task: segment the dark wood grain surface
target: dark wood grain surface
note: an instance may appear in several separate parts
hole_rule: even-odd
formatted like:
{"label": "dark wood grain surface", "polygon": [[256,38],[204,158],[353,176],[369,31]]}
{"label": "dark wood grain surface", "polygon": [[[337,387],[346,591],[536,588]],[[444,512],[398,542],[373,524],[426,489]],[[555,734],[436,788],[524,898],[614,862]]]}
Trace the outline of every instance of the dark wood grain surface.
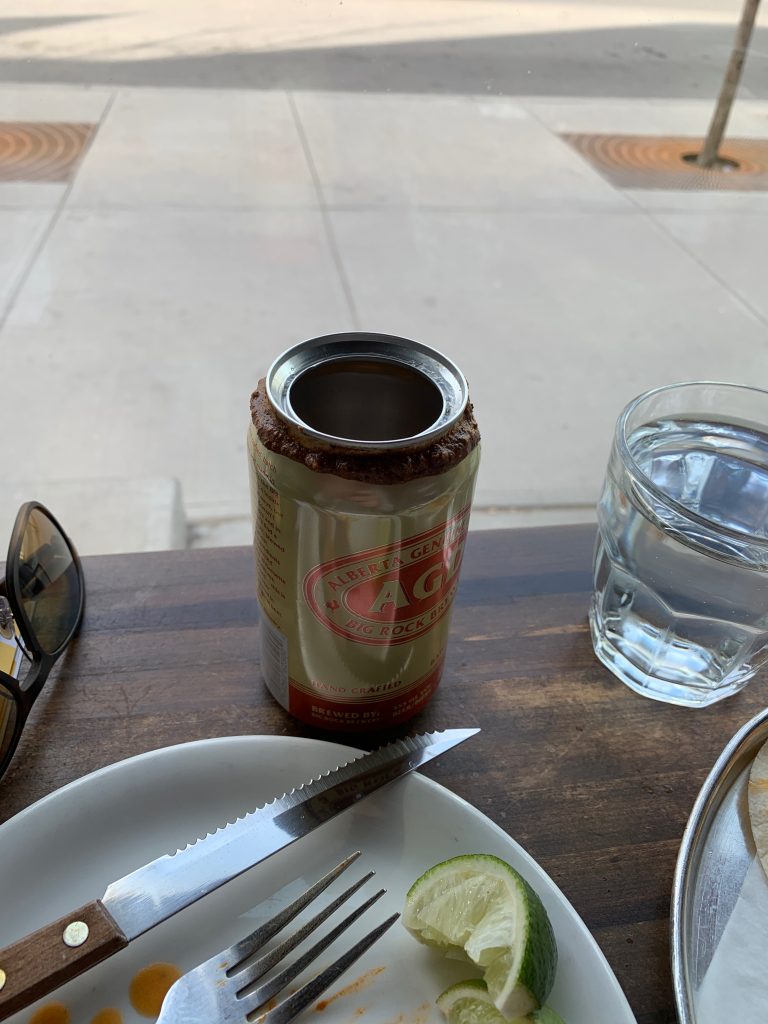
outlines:
{"label": "dark wood grain surface", "polygon": [[[443,683],[429,708],[409,723],[410,730],[480,725],[482,733],[424,771],[487,814],[530,852],[570,899],[603,949],[632,1005],[639,1024],[672,1024],[675,1018],[669,967],[668,914],[673,869],[681,835],[696,794],[716,757],[734,732],[767,703],[768,678],[759,675],[742,694],[708,709],[678,709],[642,698],[619,683],[593,656],[586,619],[594,528],[578,527],[472,533],[468,541]],[[235,548],[91,558],[84,560],[88,595],[84,628],[38,700],[12,766],[0,785],[0,823],[61,785],[114,761],[162,746],[209,737],[240,734],[310,735],[370,747],[393,736],[318,733],[291,719],[271,698],[260,681],[253,560],[251,550]]]}

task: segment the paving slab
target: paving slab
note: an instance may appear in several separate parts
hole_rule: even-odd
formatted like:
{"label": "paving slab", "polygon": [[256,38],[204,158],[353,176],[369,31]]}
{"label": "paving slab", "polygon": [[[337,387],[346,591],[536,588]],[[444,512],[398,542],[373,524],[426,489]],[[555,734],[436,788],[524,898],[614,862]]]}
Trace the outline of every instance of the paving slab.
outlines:
{"label": "paving slab", "polygon": [[[592,99],[565,97],[557,99],[536,97],[519,99],[521,106],[553,133],[587,133],[628,135],[704,137],[714,108],[714,100],[679,100],[672,102],[656,98],[630,100],[615,98]],[[689,210],[694,212],[721,211],[735,214],[757,212],[768,209],[768,192],[687,190],[679,189],[645,188],[621,190],[622,196],[643,209],[668,211]],[[768,139],[768,103],[738,97],[730,116],[726,138]]]}
{"label": "paving slab", "polygon": [[38,182],[8,182],[0,181],[0,209],[14,208],[27,209],[34,209],[38,208],[54,210],[60,205],[67,192],[67,185],[62,183]]}
{"label": "paving slab", "polygon": [[494,506],[546,506],[595,502],[599,492],[615,419],[625,403],[649,387],[687,379],[734,379],[748,383],[761,378],[765,368],[766,328],[736,297],[642,213],[559,214],[414,211],[332,212],[334,229],[363,327],[412,337],[450,354],[466,372],[485,441],[476,503]]}
{"label": "paving slab", "polygon": [[653,215],[657,212],[676,213],[690,213],[706,216],[718,214],[726,214],[734,219],[737,224],[742,217],[768,212],[768,192],[670,190],[654,189],[627,189],[624,193],[634,204]]}
{"label": "paving slab", "polygon": [[470,530],[514,529],[587,523],[596,523],[597,519],[596,501],[587,505],[533,506],[512,508],[475,506],[472,511],[469,526]]}
{"label": "paving slab", "polygon": [[69,202],[72,207],[116,206],[134,208],[153,206],[191,206],[199,208],[286,206],[316,207],[317,196],[288,98],[284,91],[256,92],[191,90],[135,89],[120,92],[79,171]]}
{"label": "paving slab", "polygon": [[[586,99],[579,97],[546,98],[524,97],[519,100],[519,104],[553,132],[585,132],[660,135],[703,135],[706,131],[714,110],[714,98],[697,100],[685,99],[671,100],[656,98],[630,100],[608,97]],[[768,137],[768,103],[737,97],[729,118],[727,135],[754,138]]]}
{"label": "paving slab", "polygon": [[47,507],[60,523],[81,556],[90,555],[178,549],[187,547],[187,527],[179,483],[172,479],[152,478],[60,479],[9,479],[5,477],[0,484],[0,544],[5,545],[9,540],[18,509],[27,501],[37,500]]}
{"label": "paving slab", "polygon": [[[237,502],[244,512],[248,507],[245,443],[250,393],[277,353],[302,338],[352,327],[347,306],[328,247],[321,215],[311,211],[79,211],[64,211],[26,283],[0,337],[3,352],[14,354],[14,369],[20,380],[34,379],[39,416],[30,421],[24,439],[28,474],[40,479],[59,477],[63,465],[73,476],[173,476],[181,481],[187,505]],[[7,389],[4,411],[9,421],[17,421],[26,409],[28,394],[22,389]]]}
{"label": "paving slab", "polygon": [[205,518],[198,507],[196,516],[190,523],[188,534],[188,543],[190,548],[203,548],[229,546],[247,546],[253,544],[253,532],[250,514],[241,514],[230,518],[222,517],[211,519]]}
{"label": "paving slab", "polygon": [[[21,381],[33,377],[42,414],[25,439],[28,474],[40,480],[74,477],[179,479],[195,544],[236,542],[250,531],[245,441],[249,393],[276,354],[302,338],[358,327],[412,337],[450,353],[467,373],[485,440],[474,527],[593,517],[616,416],[626,401],[657,383],[708,377],[751,383],[764,377],[767,312],[762,279],[765,195],[617,190],[555,135],[557,116],[567,130],[640,130],[659,121],[661,104],[645,101],[523,101],[518,98],[344,94],[142,89],[110,90],[32,90],[26,110],[74,119],[90,114],[103,120],[70,195],[30,184],[0,195],[0,305],[23,283],[0,337],[0,352]],[[671,132],[709,105],[692,102],[665,107]],[[10,420],[25,412],[26,393],[10,388],[3,409]],[[25,109],[21,98],[0,87],[0,110]],[[757,132],[768,107],[740,105]],[[55,227],[30,271],[30,260],[55,215]]]}
{"label": "paving slab", "polygon": [[[766,358],[760,373],[752,382],[764,387],[768,387],[768,275],[766,271],[766,244],[768,240],[768,204],[759,212],[754,208],[751,216],[738,216],[720,211],[674,213],[660,212],[655,215],[656,221],[673,237],[702,263],[713,270],[722,282],[752,306],[763,318],[765,326],[764,343]],[[723,338],[723,345],[730,345],[732,340]],[[734,372],[739,372],[739,365],[734,365]]]}
{"label": "paving slab", "polygon": [[[36,85],[15,86],[7,84],[0,89],[0,122],[54,122],[99,123],[113,95],[113,91],[98,88]],[[0,208],[56,208],[65,196],[68,188],[67,183],[11,181],[0,181]]]}
{"label": "paving slab", "polygon": [[296,103],[327,206],[331,207],[416,206],[463,208],[622,208],[629,202],[604,182],[596,171],[515,102],[501,98],[388,96],[313,92],[296,94]]}
{"label": "paving slab", "polygon": [[[0,323],[4,315],[8,304],[17,286],[21,283],[44,233],[50,224],[54,210],[41,208],[39,209],[0,209]],[[6,346],[0,348],[6,357],[10,354]]]}
{"label": "paving slab", "polygon": [[115,93],[114,89],[89,86],[72,86],[56,84],[4,84],[0,90],[0,121],[34,121],[98,123],[101,119]]}

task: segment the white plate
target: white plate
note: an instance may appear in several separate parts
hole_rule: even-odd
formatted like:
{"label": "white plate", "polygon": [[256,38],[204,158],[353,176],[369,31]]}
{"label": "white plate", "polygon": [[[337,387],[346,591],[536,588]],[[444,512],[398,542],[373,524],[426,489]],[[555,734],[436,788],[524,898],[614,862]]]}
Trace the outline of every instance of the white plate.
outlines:
{"label": "white plate", "polygon": [[[568,1024],[637,1024],[609,965],[579,917],[547,875],[510,837],[472,806],[423,776],[412,775],[362,802],[291,847],[134,942],[127,949],[61,989],[52,997],[69,1007],[73,1021],[85,1024],[106,1005],[119,1008],[127,1024],[141,1021],[129,1004],[128,987],[136,971],[154,961],[171,961],[186,971],[253,929],[247,911],[294,877],[312,881],[356,848],[364,855],[345,875],[351,880],[373,867],[378,875],[362,892],[385,886],[387,894],[355,927],[361,933],[400,908],[410,883],[432,864],[460,853],[483,852],[499,855],[518,869],[540,894],[553,923],[560,954],[555,988],[549,1001]],[[354,749],[308,739],[254,736],[214,739],[157,750],[116,764],[75,782],[33,805],[0,827],[0,947],[102,894],[108,882],[319,773],[355,756]],[[357,1021],[364,1014],[365,1024],[390,1024],[394,1020],[436,1024],[442,1019],[433,1002],[445,986],[467,974],[464,966],[448,962],[412,939],[398,923],[332,990],[350,990],[330,1003],[322,1015],[324,1023]],[[11,1018],[20,1024],[29,1020],[30,1010]]]}

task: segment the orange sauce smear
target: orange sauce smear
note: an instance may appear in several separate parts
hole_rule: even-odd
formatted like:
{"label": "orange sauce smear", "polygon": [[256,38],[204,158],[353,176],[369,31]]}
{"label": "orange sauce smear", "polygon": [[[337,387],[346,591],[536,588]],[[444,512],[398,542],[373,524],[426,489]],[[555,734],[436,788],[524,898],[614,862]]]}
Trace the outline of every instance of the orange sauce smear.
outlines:
{"label": "orange sauce smear", "polygon": [[129,991],[130,1001],[136,1012],[145,1017],[155,1018],[159,1015],[164,998],[173,984],[182,974],[178,967],[169,963],[156,963],[148,966],[139,971],[132,980]]}
{"label": "orange sauce smear", "polygon": [[97,1013],[92,1019],[91,1024],[123,1024],[123,1017],[119,1010],[112,1008],[105,1008]]}
{"label": "orange sauce smear", "polygon": [[411,1014],[399,1014],[390,1024],[425,1024],[430,1019],[432,1008],[431,1004],[427,1003],[423,1003]]}
{"label": "orange sauce smear", "polygon": [[62,1003],[51,1003],[43,1006],[36,1011],[30,1019],[29,1024],[70,1024],[71,1020],[71,1016],[69,1010]]}
{"label": "orange sauce smear", "polygon": [[348,995],[358,993],[369,985],[380,974],[386,969],[382,966],[367,971],[353,982],[332,995],[326,999],[320,1001],[315,1007],[315,1012],[321,1012],[338,999],[342,998]]}

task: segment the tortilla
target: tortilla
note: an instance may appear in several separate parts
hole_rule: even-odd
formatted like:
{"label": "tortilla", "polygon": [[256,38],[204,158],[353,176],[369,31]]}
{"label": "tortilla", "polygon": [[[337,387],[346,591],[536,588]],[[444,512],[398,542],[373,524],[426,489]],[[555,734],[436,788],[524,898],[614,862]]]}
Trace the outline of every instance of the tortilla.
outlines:
{"label": "tortilla", "polygon": [[768,741],[761,748],[757,755],[751,768],[748,786],[748,804],[751,827],[758,854],[764,871],[768,876]]}

